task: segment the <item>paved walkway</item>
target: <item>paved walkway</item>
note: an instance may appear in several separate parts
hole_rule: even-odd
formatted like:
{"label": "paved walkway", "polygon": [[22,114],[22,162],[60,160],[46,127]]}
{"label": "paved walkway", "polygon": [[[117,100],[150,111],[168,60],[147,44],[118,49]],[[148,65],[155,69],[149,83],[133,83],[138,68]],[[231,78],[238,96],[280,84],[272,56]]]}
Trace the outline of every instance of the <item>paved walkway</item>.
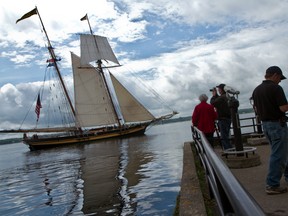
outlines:
{"label": "paved walkway", "polygon": [[[272,216],[288,216],[288,193],[281,194],[277,195],[267,195],[265,192],[265,182],[268,169],[269,158],[270,152],[270,148],[268,144],[264,145],[257,146],[256,153],[260,156],[261,164],[257,166],[249,168],[234,169],[230,169],[234,175],[241,183],[244,187],[254,198],[262,208],[267,215]],[[288,186],[283,177],[281,181],[281,186]]]}
{"label": "paved walkway", "polygon": [[[269,156],[270,152],[270,148],[268,144],[256,146],[256,153],[260,156],[261,164],[258,166],[248,168],[234,169],[230,169],[234,175],[248,192],[252,195],[268,216],[288,216],[288,193],[281,194],[277,195],[267,195],[265,192],[265,181],[268,168]],[[183,171],[182,180],[181,184],[180,201],[180,215],[207,215],[203,208],[203,201],[199,196],[199,185],[197,180],[195,180],[195,175],[196,171],[194,165],[191,161],[192,159],[194,162],[193,154],[188,151],[192,151],[190,147],[190,143],[188,142],[184,144]],[[281,181],[281,186],[288,186],[283,178]],[[220,158],[222,153],[216,149],[215,149]],[[193,211],[193,208],[198,208]]]}

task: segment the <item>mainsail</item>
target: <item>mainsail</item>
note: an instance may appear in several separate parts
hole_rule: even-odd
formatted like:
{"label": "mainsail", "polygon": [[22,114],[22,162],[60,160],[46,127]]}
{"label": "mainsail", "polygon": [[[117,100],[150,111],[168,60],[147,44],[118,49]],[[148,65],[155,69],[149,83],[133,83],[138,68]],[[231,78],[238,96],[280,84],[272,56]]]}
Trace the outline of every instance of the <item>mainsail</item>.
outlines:
{"label": "mainsail", "polygon": [[110,100],[106,89],[104,83],[103,79],[97,69],[91,65],[86,67],[80,67],[80,58],[71,52],[74,83],[74,87],[75,107],[76,117],[78,121],[82,127],[98,126],[105,125],[109,125],[117,123],[117,118],[113,110],[112,104]]}

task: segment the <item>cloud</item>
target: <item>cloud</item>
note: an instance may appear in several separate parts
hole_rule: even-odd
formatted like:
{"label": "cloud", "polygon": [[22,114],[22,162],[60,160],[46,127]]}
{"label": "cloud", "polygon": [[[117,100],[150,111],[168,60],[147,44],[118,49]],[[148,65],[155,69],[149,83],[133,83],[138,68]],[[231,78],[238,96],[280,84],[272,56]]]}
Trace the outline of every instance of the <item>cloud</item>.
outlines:
{"label": "cloud", "polygon": [[[122,64],[136,75],[141,77],[146,86],[152,86],[166,105],[180,111],[180,116],[189,116],[197,103],[199,94],[204,93],[210,96],[209,88],[224,82],[240,91],[239,99],[241,108],[251,107],[249,100],[253,90],[262,81],[265,69],[271,65],[277,65],[281,67],[284,73],[288,75],[287,58],[287,16],[288,3],[280,0],[272,1],[268,0],[258,1],[237,1],[221,0],[216,2],[205,0],[194,1],[186,0],[174,2],[166,0],[150,1],[138,1],[132,0],[110,1],[100,0],[96,2],[92,0],[84,0],[80,3],[74,2],[69,4],[69,12],[66,3],[50,1],[46,2],[30,1],[31,4],[12,0],[0,8],[0,20],[2,24],[0,31],[1,63],[3,67],[0,71],[2,78],[0,88],[12,90],[10,95],[7,90],[1,93],[1,99],[10,101],[1,109],[7,122],[11,116],[11,110],[15,109],[15,116],[20,113],[17,109],[24,108],[23,98],[33,98],[37,91],[28,91],[35,84],[35,89],[42,78],[41,71],[45,70],[46,65],[45,61],[49,57],[45,48],[46,41],[36,16],[15,24],[16,20],[25,13],[31,10],[37,4],[56,53],[62,57],[61,68],[66,75],[71,71],[70,60],[70,51],[79,53],[78,33],[89,32],[88,23],[79,19],[87,13],[94,33],[108,37]],[[118,76],[128,84],[155,112],[159,111],[149,99],[146,93],[140,93],[130,78],[123,70]],[[281,84],[286,92],[288,87],[285,80]],[[34,81],[27,86],[28,78]],[[9,86],[7,80],[11,80]]]}
{"label": "cloud", "polygon": [[34,100],[33,98],[36,94],[36,90],[39,89],[40,82],[30,83],[16,85],[16,86],[10,83],[6,84],[0,88],[0,100],[4,105],[0,107],[0,112],[4,114],[0,118],[0,128],[8,128],[10,129],[16,125],[17,125],[16,129],[20,127],[21,123]]}
{"label": "cloud", "polygon": [[[180,107],[187,114],[192,110],[195,104],[195,100],[201,92],[209,95],[209,89],[221,83],[225,83],[238,89],[241,93],[239,97],[242,108],[251,107],[249,99],[255,86],[260,83],[264,76],[264,71],[271,65],[278,64],[285,70],[285,59],[282,55],[286,56],[288,54],[285,48],[286,38],[281,36],[287,34],[286,29],[284,26],[276,26],[272,28],[256,28],[244,29],[238,32],[233,32],[215,41],[204,40],[192,41],[184,47],[172,53],[166,53],[156,57],[132,62],[130,66],[140,71],[143,68],[148,71],[154,71],[153,80],[148,80],[164,98],[176,107]],[[279,34],[270,33],[271,29],[274,32],[282,32]],[[184,101],[185,107],[183,107],[182,101]],[[254,36],[259,34],[259,38]]]}

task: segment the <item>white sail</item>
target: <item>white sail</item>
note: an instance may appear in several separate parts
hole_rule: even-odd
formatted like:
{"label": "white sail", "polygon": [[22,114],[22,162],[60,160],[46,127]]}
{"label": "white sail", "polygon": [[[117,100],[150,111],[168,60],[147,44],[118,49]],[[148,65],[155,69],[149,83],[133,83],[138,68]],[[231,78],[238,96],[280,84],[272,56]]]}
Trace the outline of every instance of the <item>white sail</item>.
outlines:
{"label": "white sail", "polygon": [[107,60],[111,61],[119,65],[119,63],[110,46],[108,42],[106,37],[99,36],[95,35],[90,35],[82,34],[80,35],[81,47],[81,66],[85,66],[89,65],[90,62],[104,59]]}
{"label": "white sail", "polygon": [[126,123],[127,122],[147,121],[152,120],[156,118],[137,100],[110,72],[111,80],[115,89],[115,92],[118,100],[122,115]]}
{"label": "white sail", "polygon": [[91,65],[88,67],[80,67],[80,57],[72,53],[71,54],[73,71],[74,85],[75,109],[77,121],[80,123],[81,127],[87,127],[105,125],[113,124],[117,123],[117,118],[114,113],[113,108],[101,76],[99,72]]}

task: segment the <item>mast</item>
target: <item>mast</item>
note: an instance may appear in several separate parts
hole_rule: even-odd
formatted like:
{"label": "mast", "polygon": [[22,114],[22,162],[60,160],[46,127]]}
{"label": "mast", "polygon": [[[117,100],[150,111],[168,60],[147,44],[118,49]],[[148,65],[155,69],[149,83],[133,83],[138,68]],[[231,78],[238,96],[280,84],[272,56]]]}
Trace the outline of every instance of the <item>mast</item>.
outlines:
{"label": "mast", "polygon": [[[112,98],[112,96],[106,80],[102,66],[102,62],[101,59],[98,59],[96,63],[97,63],[100,73],[104,81],[105,87],[106,88],[108,93],[109,99],[111,101],[113,109],[113,113],[114,111],[115,115],[117,117],[116,121],[117,120],[119,126],[121,127],[122,125],[120,121],[120,118],[116,110],[114,102]],[[79,19],[82,20],[80,21],[87,20],[89,26],[90,34],[93,35],[93,31],[92,31],[88,16],[87,13],[83,18]],[[98,46],[95,36],[94,39],[95,45],[97,48],[98,50]]]}
{"label": "mast", "polygon": [[[105,84],[105,86],[107,90],[109,96],[109,100],[111,101],[113,109],[113,111],[117,117],[117,119],[116,119],[118,123],[118,124],[121,128],[122,125],[120,121],[120,119],[115,107],[111,94],[111,93],[106,80],[103,69],[102,70],[102,65],[100,64],[102,64],[101,60],[98,60],[97,63],[99,69]],[[97,43],[96,41],[95,39],[95,43]]]}
{"label": "mast", "polygon": [[56,56],[55,54],[49,38],[43,23],[39,12],[37,8],[37,7],[34,8],[36,9],[44,32],[47,39],[48,45],[48,50],[52,59],[54,60],[54,63],[57,74],[60,80],[62,86],[64,90],[65,95],[67,99],[71,110],[76,120],[76,116],[74,108],[70,98],[67,90],[65,85],[56,60]]}

